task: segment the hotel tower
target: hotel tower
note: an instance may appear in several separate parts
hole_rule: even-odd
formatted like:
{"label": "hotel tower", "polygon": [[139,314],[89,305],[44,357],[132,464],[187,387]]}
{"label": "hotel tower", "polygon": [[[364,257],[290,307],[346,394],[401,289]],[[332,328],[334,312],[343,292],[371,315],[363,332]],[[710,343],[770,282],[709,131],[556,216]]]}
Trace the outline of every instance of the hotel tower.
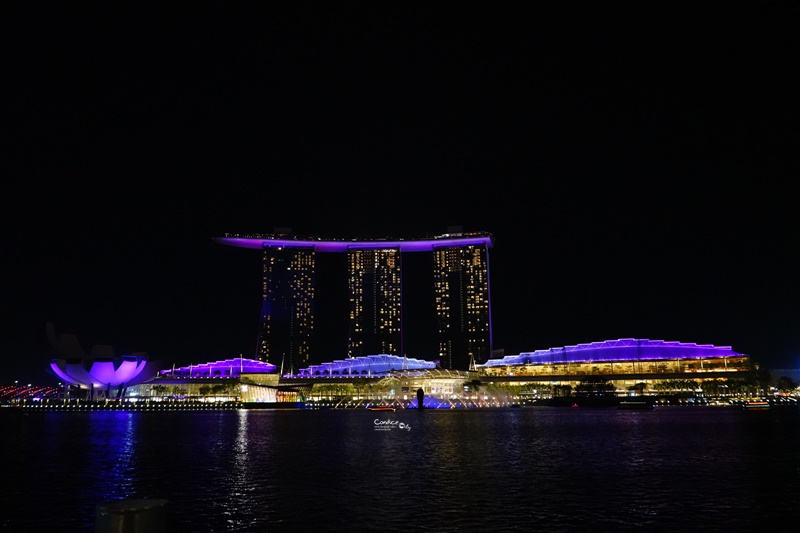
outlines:
{"label": "hotel tower", "polygon": [[284,366],[284,371],[297,370],[316,362],[312,351],[315,323],[316,253],[340,253],[346,256],[348,296],[348,328],[347,357],[383,354],[405,356],[403,314],[414,310],[403,309],[404,281],[402,263],[403,254],[411,252],[431,254],[434,284],[428,292],[435,305],[436,323],[429,325],[437,340],[438,354],[411,354],[438,360],[442,368],[464,370],[488,360],[492,352],[492,337],[489,268],[489,250],[494,244],[490,233],[453,231],[426,239],[334,240],[295,236],[287,229],[277,228],[274,234],[239,235],[229,234],[214,239],[220,244],[237,247],[262,250],[261,311],[255,359]]}

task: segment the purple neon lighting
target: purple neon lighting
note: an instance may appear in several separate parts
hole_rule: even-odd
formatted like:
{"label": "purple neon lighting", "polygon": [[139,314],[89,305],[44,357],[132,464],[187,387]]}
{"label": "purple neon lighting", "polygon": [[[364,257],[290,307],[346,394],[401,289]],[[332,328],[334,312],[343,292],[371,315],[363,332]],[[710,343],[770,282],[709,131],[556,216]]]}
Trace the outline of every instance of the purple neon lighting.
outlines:
{"label": "purple neon lighting", "polygon": [[445,235],[431,239],[409,240],[359,240],[341,241],[306,239],[280,239],[270,235],[233,237],[221,237],[213,239],[218,243],[235,247],[255,249],[286,247],[293,248],[310,247],[319,252],[346,252],[350,250],[367,249],[398,249],[402,252],[429,252],[440,247],[481,245],[492,247],[494,238],[488,233],[469,234]]}
{"label": "purple neon lighting", "polygon": [[383,354],[344,359],[312,366],[299,370],[298,375],[305,377],[340,375],[373,375],[384,374],[396,370],[407,370],[436,369],[436,363],[419,359]]}
{"label": "purple neon lighting", "polygon": [[54,373],[62,380],[73,385],[81,385],[81,382],[75,378],[69,375],[59,366],[58,362],[54,361],[49,364]]}
{"label": "purple neon lighting", "polygon": [[270,363],[260,361],[251,359],[239,358],[232,358],[223,360],[165,370],[160,371],[161,376],[166,377],[174,376],[205,377],[238,377],[243,373],[271,373],[276,370],[276,366]]}
{"label": "purple neon lighting", "polygon": [[696,358],[729,357],[740,356],[744,354],[733,351],[730,346],[716,346],[709,344],[684,343],[676,341],[671,341],[625,338],[626,339],[610,340],[521,353],[487,361],[482,367],[531,364],[547,364],[604,361],[625,361]]}
{"label": "purple neon lighting", "polygon": [[68,383],[84,387],[106,388],[141,383],[153,377],[155,372],[150,373],[145,371],[148,364],[147,360],[138,356],[124,356],[114,359],[96,359],[69,360],[57,359],[52,361],[50,367],[57,376]]}

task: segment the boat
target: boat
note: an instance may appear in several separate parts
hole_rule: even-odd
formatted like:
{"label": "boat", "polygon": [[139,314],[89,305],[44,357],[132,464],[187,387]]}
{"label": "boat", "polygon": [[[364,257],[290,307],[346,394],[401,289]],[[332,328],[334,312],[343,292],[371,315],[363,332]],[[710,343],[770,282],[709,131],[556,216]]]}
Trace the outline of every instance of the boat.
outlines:
{"label": "boat", "polygon": [[386,405],[372,405],[367,408],[372,411],[396,411],[396,409],[394,406]]}
{"label": "boat", "polygon": [[748,400],[743,402],[742,407],[746,410],[766,410],[770,408],[771,404],[766,400]]}
{"label": "boat", "polygon": [[621,410],[653,410],[655,407],[655,405],[646,401],[620,401],[617,408]]}

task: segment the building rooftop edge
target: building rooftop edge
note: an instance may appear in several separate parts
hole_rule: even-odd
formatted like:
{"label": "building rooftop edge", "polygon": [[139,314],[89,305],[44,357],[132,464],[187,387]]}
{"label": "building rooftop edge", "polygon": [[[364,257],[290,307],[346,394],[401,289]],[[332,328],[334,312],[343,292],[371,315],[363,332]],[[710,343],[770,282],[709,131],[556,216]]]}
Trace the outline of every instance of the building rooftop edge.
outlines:
{"label": "building rooftop edge", "polygon": [[443,234],[438,236],[412,239],[385,238],[367,239],[335,239],[279,234],[233,234],[227,233],[222,236],[213,238],[217,243],[240,248],[258,249],[284,247],[297,248],[312,248],[316,251],[323,252],[345,252],[351,250],[368,249],[396,248],[402,251],[431,251],[438,247],[447,246],[459,246],[482,245],[493,247],[493,237],[491,233],[485,232],[460,232]]}

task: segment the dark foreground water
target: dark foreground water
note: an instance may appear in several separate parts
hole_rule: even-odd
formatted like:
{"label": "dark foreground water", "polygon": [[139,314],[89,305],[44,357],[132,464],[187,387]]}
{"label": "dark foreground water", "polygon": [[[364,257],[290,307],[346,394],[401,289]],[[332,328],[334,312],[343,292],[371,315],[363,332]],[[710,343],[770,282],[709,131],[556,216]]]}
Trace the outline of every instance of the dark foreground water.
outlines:
{"label": "dark foreground water", "polygon": [[748,412],[730,407],[659,407],[652,411],[621,411],[611,408],[536,408],[375,412],[364,410],[257,410],[194,412],[31,412],[10,408],[0,409],[1,530],[17,532],[90,532],[95,530],[98,504],[123,499],[166,499],[171,532],[277,532],[316,531],[459,532],[533,531],[574,532],[797,531],[800,526],[800,417],[797,407]]}

